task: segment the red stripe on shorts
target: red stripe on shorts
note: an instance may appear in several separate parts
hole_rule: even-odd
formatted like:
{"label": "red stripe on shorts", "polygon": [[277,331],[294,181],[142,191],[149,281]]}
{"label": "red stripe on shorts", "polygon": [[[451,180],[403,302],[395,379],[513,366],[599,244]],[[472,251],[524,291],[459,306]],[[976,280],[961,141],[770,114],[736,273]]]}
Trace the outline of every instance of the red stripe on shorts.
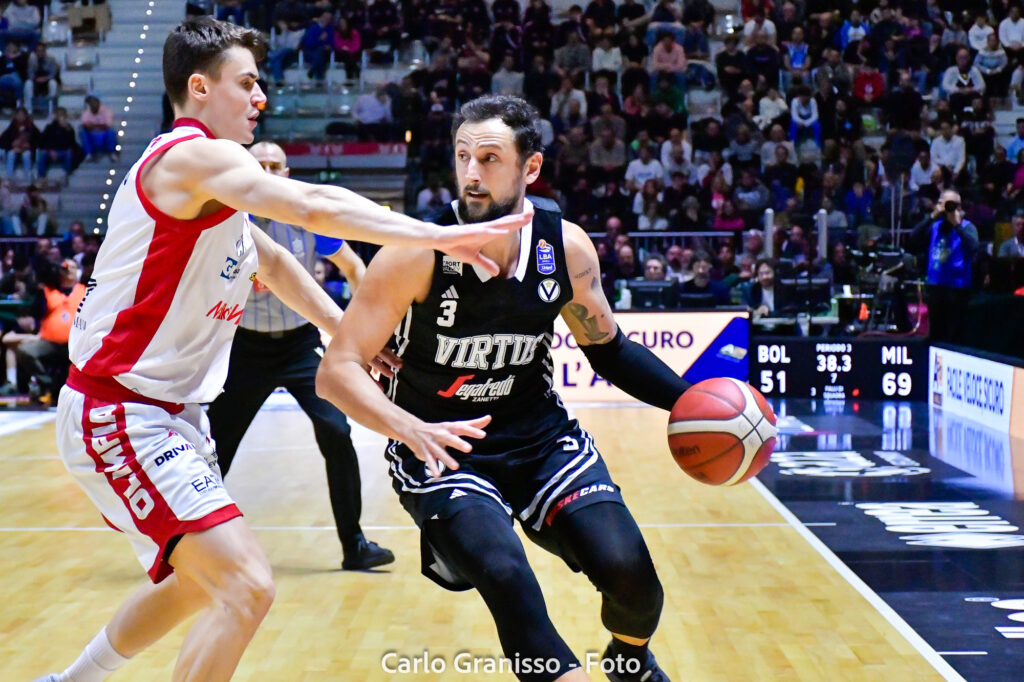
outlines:
{"label": "red stripe on shorts", "polygon": [[127,508],[137,529],[156,543],[159,551],[148,573],[153,582],[159,582],[174,570],[164,559],[167,544],[175,537],[188,532],[199,532],[242,514],[233,504],[214,511],[202,518],[183,521],[177,517],[139,463],[127,435],[124,404],[104,401],[85,395],[82,418],[83,436],[86,451],[93,460],[97,473],[102,473]]}

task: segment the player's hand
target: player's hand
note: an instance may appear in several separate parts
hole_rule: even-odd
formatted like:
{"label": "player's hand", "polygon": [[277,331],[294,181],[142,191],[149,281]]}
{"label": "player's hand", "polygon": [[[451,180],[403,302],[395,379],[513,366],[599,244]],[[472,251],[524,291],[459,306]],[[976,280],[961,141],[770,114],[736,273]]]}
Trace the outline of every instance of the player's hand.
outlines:
{"label": "player's hand", "polygon": [[392,378],[395,376],[395,371],[402,368],[402,360],[391,348],[383,348],[370,363],[370,369],[377,372],[382,376]]}
{"label": "player's hand", "polygon": [[445,448],[452,448],[464,453],[470,452],[473,448],[463,437],[480,439],[486,435],[483,429],[491,420],[491,416],[487,415],[472,420],[434,423],[422,423],[415,427],[412,433],[405,443],[418,459],[425,462],[431,477],[440,477],[444,468],[455,470],[459,468],[459,462],[447,452]]}
{"label": "player's hand", "polygon": [[497,276],[500,271],[499,266],[492,260],[480,254],[480,250],[485,244],[510,232],[519,230],[533,219],[533,212],[531,208],[528,212],[506,216],[492,221],[474,224],[445,226],[441,232],[433,247],[456,258],[462,262],[482,266],[491,276]]}

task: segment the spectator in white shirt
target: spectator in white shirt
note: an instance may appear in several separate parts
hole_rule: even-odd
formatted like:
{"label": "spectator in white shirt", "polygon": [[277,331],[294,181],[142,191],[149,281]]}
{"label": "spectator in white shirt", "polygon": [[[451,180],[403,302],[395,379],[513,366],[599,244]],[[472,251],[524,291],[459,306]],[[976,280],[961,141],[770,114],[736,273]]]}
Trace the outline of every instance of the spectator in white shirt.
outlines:
{"label": "spectator in white shirt", "polygon": [[931,159],[930,151],[922,149],[910,170],[909,179],[909,187],[912,192],[917,192],[922,185],[930,184],[931,180],[931,175],[934,169]]}
{"label": "spectator in white shirt", "polygon": [[660,160],[665,171],[665,181],[668,185],[673,172],[681,172],[689,178],[692,170],[693,150],[692,145],[685,137],[682,131],[678,128],[672,128],[667,139],[662,144],[660,150]]}
{"label": "spectator in white shirt", "polygon": [[620,48],[617,46],[613,46],[609,36],[603,35],[600,40],[598,45],[593,51],[591,57],[591,69],[592,73],[597,74],[604,72],[610,72],[614,74],[620,74],[622,67],[622,57]]}
{"label": "spectator in white shirt", "polygon": [[420,191],[417,197],[417,210],[420,216],[428,216],[434,213],[438,213],[452,203],[452,198],[448,189],[442,186],[438,177],[435,175],[429,179],[427,187]]}
{"label": "spectator in white shirt", "polygon": [[949,99],[951,111],[961,111],[969,105],[974,97],[983,95],[985,91],[985,80],[980,70],[972,65],[970,52],[966,48],[962,48],[956,52],[956,64],[950,67],[944,72],[941,85],[943,91]]}
{"label": "spectator in white shirt", "polygon": [[777,29],[773,21],[765,17],[763,9],[758,9],[753,16],[744,26],[743,32],[745,45],[748,47],[754,45],[756,33],[760,32],[765,34],[768,44],[775,46],[777,41]]}
{"label": "spectator in white shirt", "polygon": [[580,115],[586,119],[587,113],[587,102],[583,91],[575,88],[574,83],[571,77],[566,76],[562,79],[561,88],[552,95],[550,111],[553,118],[558,118],[564,121],[568,119],[570,109],[569,102],[574,100],[578,102],[580,107]]}
{"label": "spectator in white shirt", "polygon": [[940,135],[933,139],[931,146],[931,157],[936,166],[948,168],[956,179],[964,168],[966,161],[965,141],[960,135],[954,135],[951,123],[943,120],[940,127]]}
{"label": "spectator in white shirt", "polygon": [[639,150],[639,157],[628,164],[625,175],[626,186],[627,192],[634,193],[639,191],[647,180],[654,180],[660,190],[663,183],[665,175],[663,166],[659,161],[653,158],[650,147],[646,145],[642,145]]}
{"label": "spectator in white shirt", "polygon": [[524,76],[523,72],[515,70],[515,56],[512,54],[505,54],[501,68],[493,75],[491,83],[491,93],[496,94],[513,95],[522,96],[523,92],[523,88]]}
{"label": "spectator in white shirt", "polygon": [[987,15],[982,12],[977,15],[974,23],[968,32],[968,38],[969,46],[976,52],[985,48],[987,42],[988,36],[995,33],[993,27],[988,24]]}
{"label": "spectator in white shirt", "polygon": [[770,126],[777,120],[789,112],[789,107],[776,88],[770,88],[767,93],[759,102],[759,111],[755,121],[763,131]]}
{"label": "spectator in white shirt", "polygon": [[800,87],[792,101],[790,111],[791,115],[790,138],[794,142],[799,141],[801,135],[805,135],[810,132],[819,148],[822,144],[821,133],[821,124],[816,100],[811,97],[811,91],[809,86],[804,85]]}
{"label": "spectator in white shirt", "polygon": [[1021,16],[1021,8],[1015,3],[1009,7],[1009,15],[1000,22],[998,32],[1000,42],[1010,58],[1011,63],[1018,64],[1024,50],[1024,20]]}
{"label": "spectator in white shirt", "polygon": [[358,131],[361,140],[381,141],[390,139],[393,118],[392,113],[391,101],[384,86],[379,86],[374,93],[367,93],[357,98],[353,112],[353,116],[358,123]]}
{"label": "spectator in white shirt", "polygon": [[14,0],[4,11],[2,16],[8,22],[7,37],[28,44],[29,49],[32,49],[41,37],[41,15],[38,6],[28,4],[27,0]]}

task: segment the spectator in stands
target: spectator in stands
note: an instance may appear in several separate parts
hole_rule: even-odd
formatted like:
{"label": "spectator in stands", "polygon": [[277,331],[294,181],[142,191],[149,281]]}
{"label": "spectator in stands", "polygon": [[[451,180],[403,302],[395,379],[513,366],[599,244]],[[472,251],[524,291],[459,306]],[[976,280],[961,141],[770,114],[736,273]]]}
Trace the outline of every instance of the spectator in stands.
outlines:
{"label": "spectator in stands", "polygon": [[853,96],[862,103],[869,106],[875,106],[886,94],[885,80],[878,70],[876,60],[870,59],[859,69],[853,83]]}
{"label": "spectator in stands", "polygon": [[80,271],[78,264],[72,258],[62,261],[55,275],[42,275],[41,318],[37,337],[22,340],[17,349],[17,363],[20,373],[30,381],[30,387],[34,382],[39,391],[33,398],[41,398],[46,395],[55,396],[66,378],[68,351],[67,345],[75,313],[86,292],[86,286],[79,281]]}
{"label": "spectator in stands", "polygon": [[381,141],[390,141],[393,136],[393,116],[391,102],[386,85],[379,85],[373,93],[365,93],[357,99],[352,113],[357,123],[357,128],[360,140]]}
{"label": "spectator in stands", "polygon": [[790,107],[782,97],[776,88],[770,87],[765,94],[759,101],[759,112],[755,120],[763,131],[769,128],[775,124],[783,124],[783,122],[788,122]]}
{"label": "spectator in stands", "polygon": [[814,71],[813,75],[818,84],[826,83],[841,95],[848,94],[852,88],[855,74],[850,66],[842,62],[841,53],[832,46],[824,51],[825,63]]}
{"label": "spectator in stands", "polygon": [[899,87],[889,94],[886,98],[884,108],[890,129],[918,132],[922,126],[922,118],[921,113],[924,106],[923,98],[915,86],[911,73],[905,70],[900,72],[899,81]]}
{"label": "spectator in stands", "polygon": [[1011,219],[1012,236],[1001,243],[998,248],[997,253],[997,257],[1002,258],[1010,258],[1017,259],[1024,258],[1024,212],[1018,210]]}
{"label": "spectator in stands", "polygon": [[116,137],[113,127],[113,114],[107,106],[101,103],[100,99],[94,95],[89,95],[85,98],[86,106],[81,115],[80,143],[86,156],[86,161],[94,161],[98,153],[108,154],[112,160],[117,160]]}
{"label": "spectator in stands", "polygon": [[733,196],[740,210],[759,214],[769,206],[770,196],[769,191],[750,168],[741,171],[739,185],[734,190]]}
{"label": "spectator in stands", "polygon": [[966,148],[964,139],[959,135],[954,135],[952,123],[944,120],[940,125],[940,135],[934,138],[931,143],[930,152],[932,160],[937,166],[948,169],[951,173],[955,181],[959,182],[960,175],[966,165]]}
{"label": "spectator in stands", "polygon": [[974,60],[974,67],[982,74],[985,85],[985,92],[994,97],[1006,97],[1011,71],[1007,54],[998,41],[998,37],[993,33],[989,33],[985,44],[977,53]]}
{"label": "spectator in stands", "polygon": [[606,72],[598,75],[594,75],[592,79],[593,83],[593,89],[586,93],[587,103],[587,109],[589,117],[595,117],[599,115],[603,112],[605,105],[610,106],[613,113],[621,111],[621,103],[617,94],[612,90],[609,74]]}
{"label": "spectator in stands", "polygon": [[931,157],[930,150],[926,149],[920,151],[917,158],[911,167],[909,174],[908,186],[911,192],[917,192],[921,186],[931,183],[931,177],[934,167],[931,161]]}
{"label": "spectator in stands", "polygon": [[738,49],[738,37],[734,34],[728,34],[724,39],[724,49],[717,54],[715,58],[716,71],[720,87],[727,93],[737,90],[740,82],[744,79],[749,68],[745,54]]}
{"label": "spectator in stands", "polygon": [[988,24],[988,15],[984,12],[978,12],[971,27],[968,32],[968,43],[972,51],[976,53],[981,51],[987,46],[988,36],[995,35],[998,42],[998,35],[993,27]]}
{"label": "spectator in stands", "polygon": [[349,24],[349,20],[344,16],[340,16],[336,24],[333,41],[333,46],[336,59],[344,66],[347,80],[355,80],[359,76],[362,54],[362,47],[361,36],[358,30]]}
{"label": "spectator in stands", "polygon": [[650,253],[646,258],[644,262],[644,271],[642,279],[646,281],[666,281],[668,278],[666,272],[667,268],[665,259],[660,254],[654,253]]}
{"label": "spectator in stands", "polygon": [[25,43],[31,50],[41,38],[41,26],[42,20],[39,7],[29,4],[27,0],[13,0],[3,12],[2,17],[7,22],[6,36],[7,40]]}
{"label": "spectator in stands", "polygon": [[704,61],[710,59],[710,44],[701,21],[695,20],[686,23],[686,27],[681,40],[681,44],[688,60],[697,60]]}
{"label": "spectator in stands", "polygon": [[999,41],[1009,57],[1011,64],[1020,64],[1024,55],[1024,20],[1021,16],[1021,8],[1016,2],[1009,5],[1008,16],[1001,21],[998,28]]}
{"label": "spectator in stands", "polygon": [[501,68],[491,77],[491,92],[494,94],[503,94],[523,96],[524,74],[516,68],[516,60],[514,55],[510,53],[504,56]]}
{"label": "spectator in stands", "polygon": [[744,25],[743,32],[745,44],[750,48],[758,43],[758,36],[763,36],[764,40],[771,46],[775,46],[777,42],[777,29],[773,21],[767,18],[762,8],[755,11],[753,15]]}
{"label": "spectator in stands", "polygon": [[783,58],[783,89],[789,91],[791,83],[798,82],[809,85],[812,62],[809,46],[804,40],[803,27],[797,26],[793,29],[791,39],[784,45]]}
{"label": "spectator in stands", "polygon": [[631,194],[639,191],[648,180],[653,180],[659,188],[663,185],[665,174],[664,169],[659,160],[653,158],[652,146],[645,144],[639,147],[638,158],[632,160],[627,166],[624,179],[626,188]]}
{"label": "spectator in stands", "polygon": [[[27,235],[52,236],[56,234],[56,225],[49,211],[49,206],[38,185],[32,184],[27,187],[22,205],[18,211],[23,233]],[[47,257],[51,262],[59,261],[61,254],[57,251],[52,253],[52,257]],[[51,241],[49,248],[54,248]]]}
{"label": "spectator in stands", "polygon": [[619,284],[620,281],[627,281],[637,277],[641,274],[636,262],[633,248],[628,243],[619,246],[616,252],[616,260],[611,272],[611,279],[614,284],[614,289],[619,289],[622,285]]}
{"label": "spectator in stands", "polygon": [[862,39],[870,35],[870,27],[864,22],[861,13],[855,9],[850,12],[849,19],[844,22],[839,31],[838,36],[839,47],[844,51],[852,43],[858,42]]}
{"label": "spectator in stands", "polygon": [[240,0],[217,0],[215,15],[216,19],[233,23],[241,26],[245,25],[245,11]]}
{"label": "spectator in stands", "polygon": [[615,36],[617,20],[615,3],[611,0],[591,0],[582,16],[587,29],[589,40],[593,42],[605,37],[611,37]]}
{"label": "spectator in stands", "polygon": [[27,67],[28,59],[26,54],[22,52],[18,42],[12,40],[6,43],[0,63],[0,102],[4,108],[12,108],[24,93],[24,84],[27,78]]}
{"label": "spectator in stands", "polygon": [[739,232],[745,228],[744,220],[737,210],[734,202],[730,199],[725,199],[717,211],[712,222],[712,229],[722,231],[728,231]]}
{"label": "spectator in stands", "polygon": [[763,231],[759,229],[750,229],[744,234],[743,241],[743,250],[740,254],[740,257],[748,256],[756,260],[762,256],[764,251],[764,240]]}
{"label": "spectator in stands", "polygon": [[803,228],[799,225],[792,225],[787,232],[780,231],[784,238],[778,250],[780,257],[786,259],[790,260],[798,264],[806,261],[810,253],[810,247],[806,239]]}
{"label": "spectator in stands", "polygon": [[427,186],[418,193],[417,200],[417,212],[427,220],[431,216],[439,213],[451,204],[452,198],[448,189],[441,184],[440,177],[435,174],[430,176]]}
{"label": "spectator in stands", "polygon": [[334,46],[333,12],[328,9],[321,12],[314,21],[309,24],[303,37],[302,48],[304,57],[307,67],[307,76],[316,81],[324,81]]}
{"label": "spectator in stands", "polygon": [[851,189],[847,192],[844,203],[849,227],[857,227],[866,222],[873,222],[872,211],[875,197],[871,188],[867,187],[863,181],[857,180],[852,185]]}
{"label": "spectator in stands", "polygon": [[12,178],[19,164],[30,178],[35,170],[33,162],[33,155],[39,143],[39,131],[25,107],[17,107],[10,123],[0,136],[0,148],[5,151],[7,176]]}
{"label": "spectator in stands", "polygon": [[809,134],[820,148],[822,143],[822,130],[817,103],[811,96],[810,86],[800,86],[797,90],[791,104],[790,113],[791,118],[790,131],[790,138],[796,145]]}
{"label": "spectator in stands", "polygon": [[775,311],[775,291],[774,287],[777,265],[773,259],[761,258],[756,261],[754,269],[756,280],[751,282],[749,286],[744,289],[742,299],[744,304],[750,309],[754,322],[763,317],[771,317]]}
{"label": "spectator in stands", "polygon": [[612,44],[612,37],[606,34],[601,36],[598,46],[594,49],[591,55],[591,73],[595,75],[600,74],[609,75],[617,79],[618,75],[621,71],[623,66],[623,59],[620,47]]}
{"label": "spectator in stands", "polygon": [[558,91],[553,94],[550,99],[550,114],[552,119],[556,118],[564,122],[570,120],[570,103],[574,101],[579,105],[579,115],[586,117],[587,113],[587,102],[583,91],[576,88],[571,76],[563,76]]}
{"label": "spectator in stands", "polygon": [[401,16],[396,7],[390,0],[374,0],[367,9],[368,22],[367,27],[374,37],[378,46],[384,43],[388,43],[392,51],[397,51],[400,45],[402,27],[401,22]]}
{"label": "spectator in stands", "polygon": [[985,94],[985,81],[981,72],[976,66],[972,66],[970,53],[965,47],[956,52],[956,64],[947,68],[942,77],[941,86],[943,93],[949,100],[950,108],[955,111],[960,110],[969,105],[974,96]]}
{"label": "spectator in stands", "polygon": [[47,97],[51,99],[56,98],[60,79],[60,65],[58,61],[47,53],[47,45],[41,42],[36,45],[34,50],[27,62],[27,77],[24,88],[24,101],[26,107],[32,108],[33,97]]}
{"label": "spectator in stands", "polygon": [[666,75],[670,78],[681,88],[686,89],[686,81],[685,76],[688,63],[686,54],[682,46],[677,43],[672,33],[668,31],[663,31],[658,34],[657,43],[651,51],[649,68],[651,73],[650,86],[652,90],[656,87],[659,76]]}
{"label": "spectator in stands", "polygon": [[778,50],[765,32],[757,32],[752,35],[753,45],[747,49],[746,54],[750,72],[759,77],[763,77],[767,87],[776,87],[779,82],[782,61]]}
{"label": "spectator in stands", "polygon": [[711,256],[705,251],[701,250],[694,254],[691,266],[693,278],[680,284],[680,293],[685,295],[702,294],[711,296],[715,305],[728,305],[730,301],[729,290],[722,283],[711,278],[713,264]]}
{"label": "spectator in stands", "polygon": [[283,13],[281,18],[276,23],[277,29],[267,59],[275,86],[282,87],[285,81],[284,70],[297,62],[299,51],[302,46],[306,30],[306,21],[304,11],[297,14]]}
{"label": "spectator in stands", "polygon": [[600,132],[597,139],[589,145],[589,154],[590,176],[594,184],[601,184],[610,180],[616,180],[622,177],[627,163],[626,147],[622,139],[615,136],[614,130],[610,127],[603,127]]}
{"label": "spectator in stands", "polygon": [[689,280],[693,275],[690,269],[693,253],[693,249],[685,249],[680,243],[674,243],[667,248],[666,255],[666,278],[675,280],[679,284]]}
{"label": "spectator in stands", "polygon": [[570,31],[567,35],[567,41],[565,45],[555,50],[553,66],[556,73],[563,78],[570,78],[574,85],[582,84],[584,76],[591,69],[591,56],[589,47],[582,40],[578,32]]}

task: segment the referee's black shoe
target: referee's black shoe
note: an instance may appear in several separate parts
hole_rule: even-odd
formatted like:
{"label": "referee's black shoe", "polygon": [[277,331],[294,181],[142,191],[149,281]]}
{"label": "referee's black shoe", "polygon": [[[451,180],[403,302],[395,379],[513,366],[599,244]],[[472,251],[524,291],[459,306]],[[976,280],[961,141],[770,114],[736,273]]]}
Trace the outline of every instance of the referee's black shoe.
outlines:
{"label": "referee's black shoe", "polygon": [[346,543],[343,547],[344,558],[342,564],[342,570],[365,570],[389,564],[395,562],[395,556],[391,551],[378,545],[374,542],[368,540],[360,533],[351,543]]}
{"label": "referee's black shoe", "polygon": [[[610,682],[670,682],[669,678],[657,663],[653,654],[648,648],[646,659],[640,670],[636,673],[614,669],[610,672],[605,673]],[[601,658],[613,661],[612,645],[609,644]]]}

